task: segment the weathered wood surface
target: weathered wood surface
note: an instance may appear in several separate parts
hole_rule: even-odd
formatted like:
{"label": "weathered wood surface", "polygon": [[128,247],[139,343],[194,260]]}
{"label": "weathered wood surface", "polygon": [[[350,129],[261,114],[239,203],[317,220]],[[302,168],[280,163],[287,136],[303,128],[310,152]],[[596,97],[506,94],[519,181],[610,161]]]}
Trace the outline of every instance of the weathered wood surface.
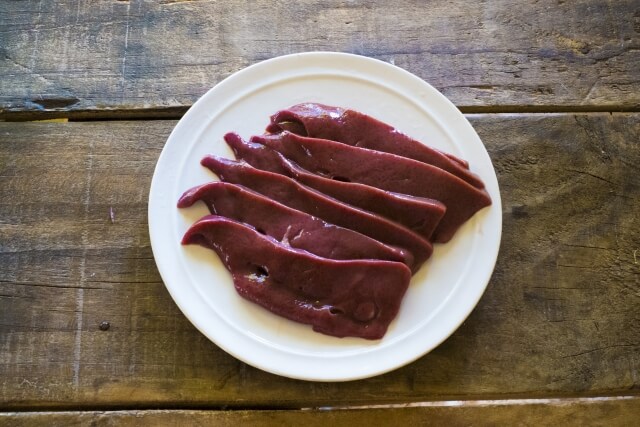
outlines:
{"label": "weathered wood surface", "polygon": [[[640,114],[504,115],[470,115],[493,159],[501,187],[504,210],[503,242],[495,273],[478,307],[458,331],[432,353],[397,371],[367,380],[338,384],[324,384],[290,380],[255,370],[224,353],[195,330],[172,302],[158,275],[150,249],[146,220],[147,196],[154,164],[175,121],[48,123],[0,123],[0,406],[5,409],[175,407],[209,406],[290,408],[435,400],[545,396],[635,394],[640,390],[640,201]],[[103,320],[111,323],[108,331],[98,328]]]}
{"label": "weathered wood surface", "polygon": [[464,0],[423,2],[418,0],[350,2],[335,0],[325,2],[301,1],[179,1],[109,0],[94,2],[79,0],[49,2],[27,0],[0,2],[0,117],[19,118],[28,113],[83,117],[180,114],[215,83],[247,65],[280,55],[313,50],[350,52],[392,62],[430,82],[466,112],[495,111],[567,111],[584,110],[615,111],[640,109],[640,5],[637,0],[519,1],[509,0],[470,2]]}
{"label": "weathered wood surface", "polygon": [[322,427],[327,426],[401,425],[412,426],[497,426],[504,425],[533,426],[578,426],[627,427],[637,424],[640,407],[640,397],[619,398],[581,401],[567,400],[519,404],[498,402],[491,404],[484,401],[481,405],[467,404],[460,406],[428,406],[422,407],[333,410],[281,411],[249,411],[155,410],[84,412],[0,413],[0,423],[11,427],[46,425],[50,427],[63,426],[133,426],[166,425],[180,426],[191,425],[214,425],[219,427],[249,425],[253,427],[294,426]]}

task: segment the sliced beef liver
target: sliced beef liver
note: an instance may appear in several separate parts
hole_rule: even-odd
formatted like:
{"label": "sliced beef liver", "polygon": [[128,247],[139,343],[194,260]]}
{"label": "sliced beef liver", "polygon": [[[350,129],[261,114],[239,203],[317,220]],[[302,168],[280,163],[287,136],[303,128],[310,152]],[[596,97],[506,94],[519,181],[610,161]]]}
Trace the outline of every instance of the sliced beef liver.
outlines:
{"label": "sliced beef liver", "polygon": [[184,193],[178,203],[178,207],[188,207],[201,200],[208,206],[211,213],[230,218],[250,225],[258,231],[292,247],[302,249],[323,257],[334,259],[378,259],[409,263],[413,260],[405,251],[387,245],[355,231],[332,224],[298,210],[288,207],[255,192],[234,184],[222,182],[212,182],[191,189]]}
{"label": "sliced beef liver", "polygon": [[240,295],[276,314],[294,321],[311,325],[315,331],[338,337],[358,337],[368,339],[379,339],[383,337],[391,321],[396,317],[411,276],[409,269],[403,263],[369,260],[332,260],[316,256],[304,251],[291,248],[236,221],[218,216],[206,216],[186,231],[182,244],[198,244],[214,250],[231,273],[235,288]]}
{"label": "sliced beef liver", "polygon": [[357,111],[313,103],[302,103],[278,112],[271,117],[271,123],[267,130],[276,133],[281,130],[287,130],[300,135],[337,141],[346,144],[390,153],[406,157],[436,166],[457,176],[478,188],[485,188],[482,180],[476,175],[468,170],[468,163],[454,156],[424,145],[385,123]]}
{"label": "sliced beef liver", "polygon": [[441,202],[431,199],[386,191],[368,185],[327,178],[310,172],[281,156],[281,162],[287,170],[289,175],[299,182],[334,198],[344,202],[383,216],[404,225],[427,239],[431,238],[436,228],[446,211],[446,206]]}
{"label": "sliced beef liver", "polygon": [[236,159],[242,159],[256,168],[277,173],[286,175],[288,172],[281,163],[278,154],[269,148],[263,145],[244,140],[236,133],[230,132],[224,135],[224,140],[234,153]]}
{"label": "sliced beef liver", "polygon": [[433,239],[437,242],[448,242],[458,228],[479,210],[491,204],[490,198],[485,190],[481,190],[453,175],[435,166],[392,154],[343,144],[338,142],[315,138],[303,137],[287,131],[277,134],[252,137],[251,141],[263,144],[281,153],[308,171],[330,178],[370,185],[384,190],[438,200],[446,206],[445,214],[434,232]]}
{"label": "sliced beef liver", "polygon": [[430,257],[433,248],[429,241],[408,229],[383,217],[341,202],[300,184],[285,176],[255,168],[245,163],[235,161],[214,156],[206,156],[202,161],[203,165],[219,176],[222,181],[230,182],[242,185],[290,207],[305,212],[334,224],[357,231],[389,245],[407,250],[411,255],[413,262],[407,257],[407,263],[414,272]]}
{"label": "sliced beef liver", "polygon": [[310,173],[285,158],[279,153],[261,144],[243,140],[238,134],[230,133],[224,137],[234,152],[237,159],[243,160],[256,168],[292,177],[302,183],[336,199],[390,219],[399,223],[428,239],[429,239],[444,214],[446,208],[443,203],[435,200],[390,192],[366,185],[339,181]]}

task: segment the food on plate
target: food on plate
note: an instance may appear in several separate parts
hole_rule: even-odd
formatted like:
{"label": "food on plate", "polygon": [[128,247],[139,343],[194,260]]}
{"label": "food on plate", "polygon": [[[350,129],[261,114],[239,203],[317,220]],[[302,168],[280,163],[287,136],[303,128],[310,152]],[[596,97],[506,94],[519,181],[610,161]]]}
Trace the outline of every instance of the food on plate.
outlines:
{"label": "food on plate", "polygon": [[217,175],[223,181],[242,185],[292,208],[305,212],[333,224],[357,231],[388,245],[406,249],[413,260],[407,259],[407,264],[414,272],[428,259],[432,252],[432,246],[430,242],[398,224],[380,216],[341,202],[300,184],[294,180],[285,176],[255,168],[246,163],[235,161],[214,156],[205,156],[200,162]]}
{"label": "food on plate", "polygon": [[384,152],[352,146],[329,140],[299,136],[287,131],[276,134],[251,137],[251,142],[263,144],[279,152],[306,170],[329,178],[369,185],[384,190],[438,200],[446,206],[446,212],[433,233],[433,241],[441,243],[449,241],[453,236],[458,228],[479,210],[491,204],[491,200],[488,193],[435,166],[404,157]]}
{"label": "food on plate", "polygon": [[313,255],[305,251],[292,248],[232,219],[211,215],[200,219],[188,229],[182,240],[182,244],[197,244],[214,250],[231,273],[235,288],[240,295],[276,314],[294,321],[311,325],[315,331],[338,337],[359,337],[372,340],[382,338],[392,320],[396,317],[411,277],[411,271],[402,263],[377,260],[333,260]]}
{"label": "food on plate", "polygon": [[236,133],[230,132],[224,135],[224,139],[227,144],[232,150],[236,158],[245,161],[250,164],[255,168],[280,174],[287,175],[288,171],[281,162],[279,154],[273,150],[261,144],[255,143],[243,139]]}
{"label": "food on plate", "polygon": [[368,185],[352,182],[347,182],[329,178],[309,172],[296,164],[281,156],[282,163],[295,180],[318,191],[344,202],[383,216],[405,226],[427,239],[431,238],[436,228],[446,211],[446,207],[443,203],[436,200],[387,191]]}
{"label": "food on plate", "polygon": [[476,175],[469,171],[467,162],[454,156],[429,147],[401,132],[391,126],[365,114],[349,109],[314,103],[302,103],[277,112],[271,118],[271,123],[267,130],[275,134],[285,129],[299,135],[331,140],[359,147],[386,152],[406,157],[436,166],[453,174],[468,182],[475,187],[484,188],[482,180]]}
{"label": "food on plate", "polygon": [[178,203],[179,208],[189,207],[198,201],[203,201],[208,207],[211,213],[226,217],[252,226],[257,231],[294,248],[303,249],[314,254],[331,259],[377,259],[408,263],[414,259],[404,250],[391,247],[355,231],[331,224],[301,211],[296,210],[240,186],[225,182],[211,182],[185,191]]}
{"label": "food on plate", "polygon": [[314,331],[338,337],[382,338],[397,314],[411,277],[433,254],[433,243],[447,243],[462,225],[480,210],[492,202],[479,176],[471,172],[466,161],[426,146],[376,119],[352,110],[305,102],[273,114],[266,134],[253,136],[247,141],[236,133],[227,133],[224,138],[237,160],[207,155],[200,162],[222,180],[206,183],[186,191],[177,204],[185,209],[200,200],[207,205],[211,214],[199,220],[186,231],[182,243],[202,245],[215,251],[232,275],[235,288],[240,295],[285,318],[312,326]]}
{"label": "food on plate", "polygon": [[243,160],[258,169],[282,174],[293,178],[297,181],[320,192],[353,206],[358,207],[383,216],[401,224],[429,240],[446,209],[445,205],[439,201],[381,190],[371,186],[331,179],[308,172],[282,155],[261,144],[245,141],[238,134],[230,133],[224,136],[238,159]]}

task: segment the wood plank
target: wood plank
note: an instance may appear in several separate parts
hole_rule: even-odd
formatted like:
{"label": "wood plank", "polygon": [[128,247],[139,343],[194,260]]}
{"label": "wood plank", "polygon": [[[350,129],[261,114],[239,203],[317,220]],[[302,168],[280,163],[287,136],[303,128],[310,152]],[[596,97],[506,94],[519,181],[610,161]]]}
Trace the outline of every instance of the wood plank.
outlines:
{"label": "wood plank", "polygon": [[[172,302],[158,275],[149,246],[146,219],[147,191],[155,162],[175,121],[32,123],[0,123],[0,405],[6,409],[113,407],[194,405],[295,408],[313,406],[405,402],[443,399],[636,393],[640,390],[640,230],[636,224],[640,205],[640,114],[474,115],[469,117],[488,148],[498,173],[503,199],[504,225],[501,251],[493,278],[478,307],[456,333],[432,353],[399,370],[371,379],[339,384],[325,384],[291,380],[264,373],[230,357],[195,330]],[[104,320],[111,324],[108,330],[99,329]],[[110,208],[116,213],[114,223],[109,218]]]}
{"label": "wood plank", "polygon": [[102,117],[113,115],[179,115],[214,84],[238,70],[262,60],[289,53],[318,50],[356,53],[391,62],[430,82],[465,111],[523,111],[590,110],[609,111],[640,109],[640,7],[636,0],[607,1],[603,0],[555,1],[502,0],[489,2],[433,1],[427,5],[417,0],[354,2],[335,0],[320,3],[311,1],[254,2],[108,0],[96,3],[77,0],[50,2],[27,0],[0,3],[0,76],[0,117],[13,118],[43,116]]}
{"label": "wood plank", "polygon": [[56,426],[79,426],[83,425],[102,426],[191,425],[214,425],[222,427],[228,426],[249,425],[253,426],[294,425],[316,426],[393,425],[423,426],[427,425],[468,426],[486,426],[507,425],[530,426],[551,425],[574,426],[605,426],[610,427],[635,425],[640,408],[640,397],[600,398],[585,400],[566,400],[525,402],[485,402],[475,403],[451,402],[451,406],[427,403],[428,406],[396,408],[336,409],[292,411],[254,410],[222,411],[188,410],[139,410],[125,411],[0,413],[0,423],[16,427],[41,425]]}

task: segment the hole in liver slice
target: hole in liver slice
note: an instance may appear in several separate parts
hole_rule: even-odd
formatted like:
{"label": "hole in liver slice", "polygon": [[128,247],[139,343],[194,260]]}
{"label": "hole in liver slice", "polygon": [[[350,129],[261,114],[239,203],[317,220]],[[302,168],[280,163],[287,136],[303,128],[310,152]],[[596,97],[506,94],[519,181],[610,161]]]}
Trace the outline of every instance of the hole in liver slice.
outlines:
{"label": "hole in liver slice", "polygon": [[340,176],[333,176],[332,179],[337,181],[346,182],[351,182],[349,178],[344,177]]}
{"label": "hole in liver slice", "polygon": [[344,311],[342,309],[335,307],[331,307],[329,311],[330,311],[331,314],[336,315],[344,314]]}
{"label": "hole in liver slice", "polygon": [[256,266],[256,274],[260,277],[268,277],[269,275],[269,273],[266,267],[262,266]]}
{"label": "hole in liver slice", "polygon": [[256,231],[261,234],[266,235],[265,229],[264,231],[262,228],[256,228]]}

